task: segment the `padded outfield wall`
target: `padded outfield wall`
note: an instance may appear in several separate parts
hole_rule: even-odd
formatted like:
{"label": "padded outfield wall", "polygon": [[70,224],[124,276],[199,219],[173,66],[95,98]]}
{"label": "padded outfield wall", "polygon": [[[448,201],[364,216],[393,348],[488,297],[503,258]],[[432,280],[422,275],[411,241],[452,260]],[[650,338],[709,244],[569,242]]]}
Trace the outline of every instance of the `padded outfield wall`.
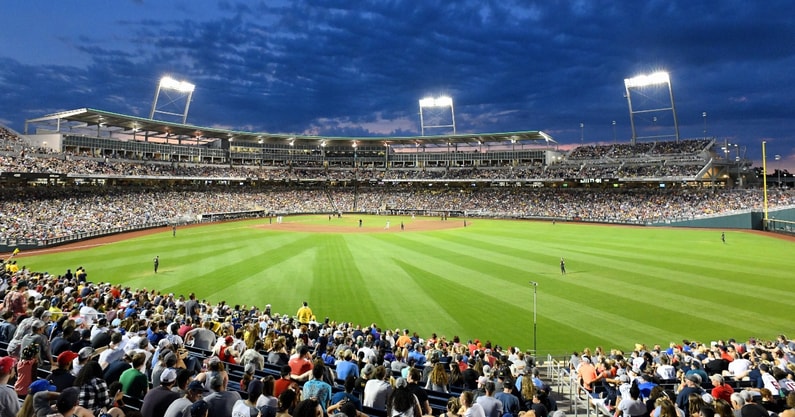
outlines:
{"label": "padded outfield wall", "polygon": [[[653,226],[676,227],[720,228],[731,229],[743,229],[764,230],[764,213],[760,211],[749,211],[745,212],[713,217],[656,223],[652,224]],[[771,229],[784,232],[795,233],[795,228],[791,227],[787,224],[776,224],[775,220],[780,220],[788,222],[795,222],[795,207],[773,210],[769,210],[768,217],[771,221]]]}

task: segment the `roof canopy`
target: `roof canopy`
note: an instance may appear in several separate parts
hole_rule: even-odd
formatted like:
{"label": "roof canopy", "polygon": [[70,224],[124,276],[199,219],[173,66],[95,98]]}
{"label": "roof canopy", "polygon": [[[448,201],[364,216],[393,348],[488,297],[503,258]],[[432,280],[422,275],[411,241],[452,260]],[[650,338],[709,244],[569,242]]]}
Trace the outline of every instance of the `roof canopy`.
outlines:
{"label": "roof canopy", "polygon": [[292,143],[311,146],[322,143],[328,146],[349,146],[353,143],[360,145],[409,145],[414,146],[466,144],[517,142],[544,142],[548,144],[557,144],[555,140],[542,131],[528,131],[497,133],[467,134],[397,137],[350,137],[312,136],[289,134],[276,134],[260,132],[248,132],[196,126],[127,115],[87,108],[61,112],[26,120],[24,129],[27,135],[29,124],[45,130],[63,133],[92,128],[118,136],[127,135],[157,139],[161,142],[169,142],[189,138],[198,144],[213,142],[220,140],[231,140],[237,143]]}

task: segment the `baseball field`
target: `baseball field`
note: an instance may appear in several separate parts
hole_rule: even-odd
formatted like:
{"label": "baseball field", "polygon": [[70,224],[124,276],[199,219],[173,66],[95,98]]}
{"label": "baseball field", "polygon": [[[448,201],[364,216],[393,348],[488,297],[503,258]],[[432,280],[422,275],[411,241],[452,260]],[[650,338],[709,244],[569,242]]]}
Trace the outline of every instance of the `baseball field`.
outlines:
{"label": "baseball field", "polygon": [[[16,260],[32,270],[61,274],[68,268],[86,267],[90,281],[118,283],[135,288],[154,288],[177,295],[195,292],[200,299],[263,307],[270,303],[274,311],[293,315],[302,301],[308,301],[318,318],[407,329],[428,337],[432,331],[450,338],[490,340],[495,344],[534,348],[534,307],[537,315],[536,348],[542,354],[562,355],[586,346],[629,349],[636,343],[659,344],[686,339],[707,342],[723,338],[770,337],[792,331],[791,300],[795,297],[793,241],[756,232],[725,230],[725,244],[719,230],[705,230],[476,219],[452,219],[346,215],[339,219],[325,216],[289,216],[279,225],[275,218],[242,221],[178,228],[175,237],[169,227],[114,241],[83,242],[73,251],[22,252]],[[153,271],[153,257],[160,258],[158,274]],[[567,273],[561,274],[560,259],[564,257]],[[533,281],[538,283],[535,303]]]}

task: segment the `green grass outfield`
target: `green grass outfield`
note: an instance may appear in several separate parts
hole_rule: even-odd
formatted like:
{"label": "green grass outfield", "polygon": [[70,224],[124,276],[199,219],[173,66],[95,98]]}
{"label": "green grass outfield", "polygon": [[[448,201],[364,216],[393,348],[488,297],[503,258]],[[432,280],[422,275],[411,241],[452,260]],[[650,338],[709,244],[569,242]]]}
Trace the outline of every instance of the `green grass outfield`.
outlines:
{"label": "green grass outfield", "polygon": [[[756,336],[769,339],[782,332],[793,332],[791,306],[795,296],[793,242],[752,232],[726,231],[727,243],[720,241],[720,231],[612,226],[563,223],[472,219],[469,227],[420,232],[411,230],[413,222],[442,220],[426,218],[364,216],[364,229],[357,228],[358,215],[329,220],[324,216],[285,217],[285,224],[301,223],[340,227],[354,233],[316,233],[274,230],[267,219],[233,222],[179,229],[175,238],[169,228],[151,235],[74,252],[19,256],[18,263],[32,270],[59,274],[82,265],[92,282],[110,282],[183,294],[193,292],[206,300],[261,306],[270,303],[276,312],[294,314],[301,301],[307,300],[318,317],[411,330],[427,337],[432,331],[450,338],[455,335],[529,349],[533,347],[533,287],[528,282],[537,280],[537,346],[540,353],[561,354],[588,346],[630,348],[637,342],[653,344],[688,339],[706,342],[720,338]],[[568,275],[560,276],[559,259],[565,256]],[[160,255],[160,272],[153,274],[152,258]],[[387,218],[392,224],[389,232],[382,231]],[[408,230],[400,232],[399,222],[404,221]],[[463,226],[461,219],[450,219],[457,226]]]}

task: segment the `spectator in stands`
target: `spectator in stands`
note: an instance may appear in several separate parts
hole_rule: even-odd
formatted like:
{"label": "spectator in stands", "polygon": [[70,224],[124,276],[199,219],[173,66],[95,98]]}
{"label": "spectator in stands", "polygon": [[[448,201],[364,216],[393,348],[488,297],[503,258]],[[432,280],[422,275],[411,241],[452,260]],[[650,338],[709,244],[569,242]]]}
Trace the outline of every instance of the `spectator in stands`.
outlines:
{"label": "spectator in stands", "polygon": [[661,383],[668,381],[669,382],[676,379],[676,369],[670,362],[670,357],[666,354],[662,353],[659,358],[659,364],[656,368],[655,372],[655,376],[659,381]]}
{"label": "spectator in stands", "polygon": [[421,381],[422,375],[419,369],[413,368],[408,372],[407,385],[408,390],[417,398],[420,408],[420,413],[429,415],[432,413],[429,401],[428,395],[425,391],[419,384]]}
{"label": "spectator in stands", "polygon": [[177,371],[173,368],[168,368],[159,373],[159,386],[148,391],[143,399],[141,410],[141,414],[145,416],[160,417],[164,417],[167,410],[171,404],[180,398],[180,394],[171,390],[176,385],[177,375]]}
{"label": "spectator in stands", "polygon": [[358,396],[353,393],[355,386],[356,379],[353,375],[349,375],[344,381],[344,390],[336,393],[332,395],[331,403],[334,404],[340,403],[342,401],[347,401],[353,403],[358,411],[362,411],[362,404]]}
{"label": "spectator in stands", "polygon": [[0,342],[7,343],[12,339],[16,330],[16,322],[13,311],[9,310],[4,310],[2,313],[2,321],[0,321]]}
{"label": "spectator in stands", "polygon": [[[77,387],[69,387],[60,393],[60,394],[48,391],[41,391],[34,396],[34,405],[37,415],[45,415],[49,417],[94,417],[94,413],[89,410],[82,407],[78,404],[79,391]],[[54,408],[50,403],[55,402]]]}
{"label": "spectator in stands", "polygon": [[71,374],[72,361],[78,356],[77,353],[68,350],[58,355],[56,362],[58,367],[52,371],[48,379],[52,384],[56,386],[56,391],[61,392],[66,388],[74,385],[75,376]]}
{"label": "spectator in stands", "polygon": [[231,417],[233,408],[236,402],[242,399],[238,391],[227,391],[227,381],[221,374],[215,374],[210,379],[210,387],[213,392],[203,398],[207,402],[210,416],[217,417]]}
{"label": "spectator in stands", "polygon": [[464,386],[463,376],[460,369],[458,361],[454,361],[456,360],[450,362],[449,369],[450,369],[448,385],[451,388],[460,388]]}
{"label": "spectator in stands", "polygon": [[785,408],[780,414],[779,412],[779,417],[795,417],[795,392],[790,392],[786,397],[785,404]]}
{"label": "spectator in stands", "polygon": [[[336,361],[336,370],[338,379],[346,380],[349,376],[353,376],[354,378],[359,375],[360,372],[358,367],[354,360],[352,351],[349,349],[347,349],[342,352],[342,359]],[[391,369],[394,371],[394,368]]]}
{"label": "spectator in stands", "polygon": [[685,376],[682,380],[676,399],[676,406],[685,411],[685,417],[689,417],[689,402],[690,394],[698,394],[699,396],[704,394],[704,390],[700,386],[702,382],[700,376],[694,374]]}
{"label": "spectator in stands", "polygon": [[617,404],[615,416],[618,417],[639,417],[645,415],[647,411],[646,405],[642,400],[640,396],[640,390],[637,385],[637,383],[633,383],[629,390],[629,396],[620,398],[622,399]]}
{"label": "spectator in stands", "polygon": [[267,359],[268,363],[272,365],[279,366],[288,365],[290,359],[288,354],[286,350],[286,343],[285,338],[281,337],[276,339],[271,350],[269,351]]}
{"label": "spectator in stands", "polygon": [[124,372],[132,367],[132,363],[133,355],[128,353],[124,353],[120,359],[110,363],[103,373],[103,379],[109,384],[119,381],[120,377]]}
{"label": "spectator in stands", "polygon": [[116,331],[110,333],[110,343],[105,350],[100,353],[98,360],[103,369],[107,369],[108,365],[123,358],[125,352],[122,348],[122,335]]}
{"label": "spectator in stands", "polygon": [[278,407],[276,417],[292,417],[295,408],[298,402],[298,395],[295,390],[289,389],[285,389],[278,397]]}
{"label": "spectator in stands", "polygon": [[439,392],[448,393],[448,389],[449,377],[445,369],[445,365],[441,362],[436,362],[433,366],[433,368],[428,377],[426,382],[425,389]]}
{"label": "spectator in stands", "polygon": [[325,366],[319,361],[314,364],[314,365],[311,371],[313,378],[305,383],[302,390],[302,397],[304,400],[312,398],[318,401],[325,415],[326,410],[330,404],[332,393],[332,389],[330,385],[323,381]]}
{"label": "spectator in stands", "polygon": [[474,396],[472,391],[465,390],[461,392],[459,397],[459,401],[461,405],[461,409],[459,410],[458,414],[465,417],[486,417],[483,408],[478,404],[474,402]]}
{"label": "spectator in stands", "polygon": [[477,396],[476,403],[482,407],[486,417],[502,417],[503,413],[503,405],[501,401],[494,397],[495,385],[493,381],[487,381],[484,385],[485,395]]}
{"label": "spectator in stands", "polygon": [[259,352],[263,350],[263,342],[260,340],[256,340],[251,348],[245,350],[242,354],[240,358],[240,364],[245,367],[250,363],[254,365],[254,370],[260,370],[264,369],[265,364],[265,360],[264,356]]}
{"label": "spectator in stands", "polygon": [[363,405],[369,407],[380,410],[385,410],[387,400],[393,388],[385,380],[388,376],[384,367],[382,366],[376,366],[371,379],[367,381],[363,392]]}
{"label": "spectator in stands", "polygon": [[79,388],[79,405],[84,408],[90,410],[96,414],[104,408],[109,408],[111,405],[107,383],[102,378],[103,374],[101,366],[96,361],[90,361],[81,369],[74,382],[74,386]]}
{"label": "spectator in stands", "polygon": [[298,381],[307,381],[312,374],[313,365],[311,359],[311,355],[309,347],[305,345],[301,345],[298,349],[298,354],[287,363],[291,369],[291,379]]}
{"label": "spectator in stands", "polygon": [[[741,380],[748,376],[753,366],[752,362],[744,357],[740,357],[735,359],[730,362],[728,362],[726,370],[728,371],[728,375],[733,377],[736,380]],[[722,358],[721,363],[726,362]]]}
{"label": "spectator in stands", "polygon": [[0,416],[5,417],[15,417],[20,408],[20,405],[16,391],[9,383],[15,372],[15,360],[9,356],[0,357]]}
{"label": "spectator in stands", "polygon": [[521,407],[519,399],[517,396],[513,394],[514,386],[513,381],[508,378],[504,380],[502,391],[495,394],[495,398],[501,402],[503,411],[504,414],[508,413],[512,416],[517,416]]}
{"label": "spectator in stands", "polygon": [[732,387],[724,381],[723,377],[719,374],[715,374],[710,376],[710,380],[714,388],[711,390],[711,394],[714,399],[722,399],[728,402],[732,401],[731,400],[731,394],[735,392]]}
{"label": "spectator in stands", "polygon": [[242,399],[235,402],[232,411],[232,415],[243,417],[258,417],[260,413],[259,409],[257,407],[257,403],[262,393],[263,383],[259,380],[253,380],[248,386],[246,392],[247,392],[247,396],[245,400]]}
{"label": "spectator in stands", "polygon": [[311,320],[313,319],[314,315],[312,311],[308,306],[308,302],[304,301],[301,306],[298,310],[296,314],[297,319],[299,323],[304,325],[308,325]]}
{"label": "spectator in stands", "polygon": [[189,409],[192,404],[202,399],[202,395],[209,392],[200,381],[192,381],[188,386],[184,396],[175,400],[168,407],[163,417],[182,417],[186,409]]}
{"label": "spectator in stands", "polygon": [[207,351],[210,351],[212,347],[216,344],[217,336],[211,329],[212,327],[212,321],[207,320],[202,323],[202,326],[187,332],[185,338],[185,344],[193,347]]}
{"label": "spectator in stands", "polygon": [[125,395],[142,400],[148,391],[149,382],[146,375],[143,371],[145,366],[146,356],[142,351],[134,354],[132,361],[132,367],[126,370],[120,375],[119,380],[122,384]]}
{"label": "spectator in stands", "polygon": [[27,298],[28,284],[26,280],[21,280],[17,282],[15,290],[8,293],[5,298],[3,304],[3,308],[8,311],[12,312],[14,319],[18,321],[26,314],[27,310],[26,306],[27,302]]}
{"label": "spectator in stands", "polygon": [[419,417],[422,415],[421,406],[416,397],[408,387],[408,383],[403,377],[396,379],[394,391],[393,389],[386,402],[386,415],[394,417]]}
{"label": "spectator in stands", "polygon": [[263,385],[262,394],[259,398],[256,403],[257,408],[263,413],[263,416],[274,416],[278,408],[278,398],[274,396],[275,380],[271,374],[261,379]]}
{"label": "spectator in stands", "polygon": [[274,396],[280,397],[281,393],[288,389],[292,387],[295,391],[299,391],[297,385],[291,378],[291,368],[287,365],[283,365],[280,371],[280,378],[274,382]]}

